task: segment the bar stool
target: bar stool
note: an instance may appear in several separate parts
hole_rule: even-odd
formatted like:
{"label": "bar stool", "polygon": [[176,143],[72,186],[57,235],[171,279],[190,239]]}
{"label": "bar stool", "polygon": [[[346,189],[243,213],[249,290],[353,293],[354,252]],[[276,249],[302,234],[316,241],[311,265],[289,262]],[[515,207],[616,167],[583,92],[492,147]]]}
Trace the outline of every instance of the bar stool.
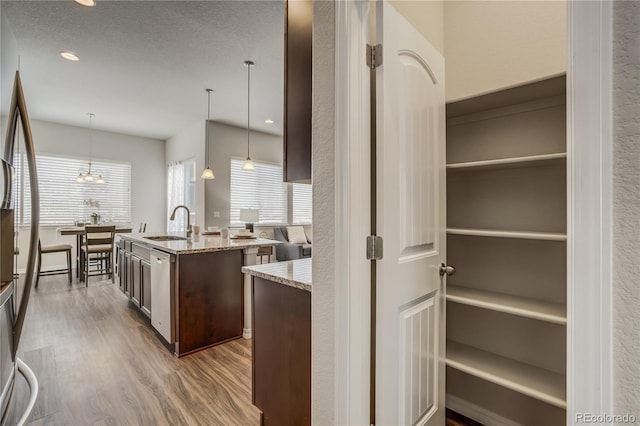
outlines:
{"label": "bar stool", "polygon": [[[68,274],[69,283],[72,283],[72,273],[71,254],[72,246],[68,244],[53,245],[47,246],[42,246],[40,240],[38,243],[38,251],[37,274],[35,287],[37,288],[38,286],[40,276],[45,276],[63,274]],[[66,252],[67,258],[67,269],[58,269],[45,271],[41,271],[42,255],[50,253],[58,253],[61,252]]]}

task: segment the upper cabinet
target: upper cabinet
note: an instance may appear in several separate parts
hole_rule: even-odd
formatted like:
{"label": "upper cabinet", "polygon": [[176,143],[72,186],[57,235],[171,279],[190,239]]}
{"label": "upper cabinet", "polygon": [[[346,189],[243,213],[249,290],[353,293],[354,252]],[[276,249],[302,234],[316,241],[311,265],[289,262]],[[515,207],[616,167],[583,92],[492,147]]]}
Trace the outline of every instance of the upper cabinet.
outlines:
{"label": "upper cabinet", "polygon": [[312,155],[311,136],[312,92],[312,0],[307,0],[285,1],[285,5],[284,92],[284,181],[289,182],[296,182],[311,183],[311,159]]}

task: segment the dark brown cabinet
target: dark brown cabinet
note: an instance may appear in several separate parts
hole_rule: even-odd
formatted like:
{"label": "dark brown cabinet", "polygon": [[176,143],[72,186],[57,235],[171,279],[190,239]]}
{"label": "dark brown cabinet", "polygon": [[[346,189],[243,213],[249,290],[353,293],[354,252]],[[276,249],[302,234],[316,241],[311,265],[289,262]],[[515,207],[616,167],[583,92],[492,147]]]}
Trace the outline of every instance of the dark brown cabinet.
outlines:
{"label": "dark brown cabinet", "polygon": [[126,241],[122,241],[119,245],[118,262],[119,286],[121,291],[130,298],[131,302],[141,310],[147,316],[151,316],[151,283],[150,248],[145,246]]}
{"label": "dark brown cabinet", "polygon": [[118,257],[118,277],[119,287],[122,292],[128,295],[128,266],[125,257],[125,243],[122,239],[119,244]]}
{"label": "dark brown cabinet", "polygon": [[231,250],[206,253],[195,253],[184,255],[178,255],[176,262],[177,271],[176,290],[176,315],[178,343],[175,353],[179,356],[234,339],[242,337],[244,316],[243,276],[241,272],[243,255],[241,250]]}
{"label": "dark brown cabinet", "polygon": [[[151,244],[147,245],[138,241],[127,241],[131,237],[123,236],[126,244],[121,246],[119,257],[120,287],[123,292],[128,295],[133,305],[150,318],[152,326],[178,357],[234,339],[242,337],[244,322],[244,278],[242,273],[243,251],[240,249],[181,254],[171,254],[164,252],[170,265],[165,276],[158,266],[160,262],[158,253],[163,251]],[[165,334],[163,329],[159,328],[163,324],[170,324],[170,331]],[[152,268],[154,276],[152,281]]]}
{"label": "dark brown cabinet", "polygon": [[141,307],[141,288],[142,290],[141,281],[141,260],[137,256],[131,255],[131,288],[130,299],[137,307]]}
{"label": "dark brown cabinet", "polygon": [[311,425],[311,292],[257,277],[253,277],[252,291],[253,303],[252,327],[253,331],[252,360],[252,403],[262,411],[261,424],[265,426],[276,425]]}
{"label": "dark brown cabinet", "polygon": [[124,260],[123,264],[124,266],[123,272],[125,277],[124,290],[125,295],[131,298],[131,286],[133,281],[132,276],[131,260],[132,254],[129,252],[125,251],[124,256]]}
{"label": "dark brown cabinet", "polygon": [[311,131],[312,106],[312,0],[285,1],[284,93],[284,181],[289,182],[298,182],[311,183],[311,162],[312,154]]}
{"label": "dark brown cabinet", "polygon": [[150,316],[151,312],[151,269],[150,262],[143,259],[141,262],[141,285],[142,289],[141,298],[141,309],[146,315]]}

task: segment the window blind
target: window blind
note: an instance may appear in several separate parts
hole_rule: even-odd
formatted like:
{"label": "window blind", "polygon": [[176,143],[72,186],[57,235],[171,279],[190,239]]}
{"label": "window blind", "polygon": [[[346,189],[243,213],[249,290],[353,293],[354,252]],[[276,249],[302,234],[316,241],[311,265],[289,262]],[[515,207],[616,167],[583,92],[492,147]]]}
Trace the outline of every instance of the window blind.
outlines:
{"label": "window blind", "polygon": [[11,206],[14,210],[14,221],[17,225],[21,223],[21,215],[22,211],[21,207],[22,193],[22,164],[20,160],[21,156],[16,153],[13,157],[13,167],[14,167],[12,179],[12,206]]}
{"label": "window blind", "polygon": [[312,186],[309,184],[304,184],[292,183],[292,224],[312,224]]}
{"label": "window blind", "polygon": [[[107,183],[99,184],[86,182],[80,183],[76,181],[79,170],[86,170],[89,164],[86,160],[41,154],[36,157],[40,196],[40,225],[53,225],[70,224],[77,220],[90,221],[92,213],[100,215],[101,222],[127,223],[131,221],[131,163],[92,161],[92,174],[97,175],[101,173]],[[31,202],[28,181],[28,167],[22,167],[23,192],[22,203],[23,211],[22,224],[30,223]],[[23,157],[22,164],[26,164]]]}
{"label": "window blind", "polygon": [[230,223],[234,225],[243,224],[240,220],[240,209],[251,208],[259,210],[259,219],[257,223],[264,224],[287,223],[286,187],[283,181],[282,166],[254,160],[255,170],[249,171],[242,169],[243,159],[231,158],[230,163]]}

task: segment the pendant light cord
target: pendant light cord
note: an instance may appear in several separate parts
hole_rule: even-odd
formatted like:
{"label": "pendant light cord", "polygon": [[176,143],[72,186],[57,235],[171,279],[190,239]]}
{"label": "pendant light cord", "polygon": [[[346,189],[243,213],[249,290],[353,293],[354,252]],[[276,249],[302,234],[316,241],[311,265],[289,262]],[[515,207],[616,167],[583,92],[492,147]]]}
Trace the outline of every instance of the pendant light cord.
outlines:
{"label": "pendant light cord", "polygon": [[90,131],[90,139],[89,137],[90,145],[89,149],[90,147],[89,154],[90,154],[89,159],[89,174],[91,174],[92,158],[92,119],[94,115],[93,113],[88,113],[89,117]]}
{"label": "pendant light cord", "polygon": [[205,146],[206,168],[210,170],[209,148],[209,132],[210,110],[210,98],[212,90],[213,89],[206,89],[208,96],[208,104],[207,121],[205,129],[206,130],[205,134],[206,142]]}
{"label": "pendant light cord", "polygon": [[246,62],[248,71],[247,75],[248,77],[248,81],[247,88],[248,86],[247,97],[247,158],[250,159],[250,125],[250,70],[253,64],[252,62],[248,61]]}

